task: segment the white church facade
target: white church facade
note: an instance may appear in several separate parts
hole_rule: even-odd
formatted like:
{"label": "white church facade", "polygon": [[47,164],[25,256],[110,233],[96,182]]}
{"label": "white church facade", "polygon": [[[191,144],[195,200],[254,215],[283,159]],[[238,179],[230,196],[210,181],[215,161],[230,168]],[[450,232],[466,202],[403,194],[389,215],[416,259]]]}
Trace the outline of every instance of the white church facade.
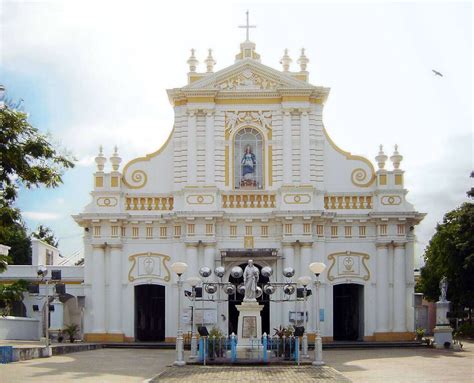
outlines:
{"label": "white church facade", "polygon": [[[169,99],[174,109],[174,127],[166,143],[156,152],[132,160],[120,169],[121,160],[116,151],[109,160],[111,168],[102,152],[98,155],[91,202],[74,219],[84,230],[84,339],[91,341],[173,341],[177,331],[177,280],[169,266],[176,261],[186,262],[189,267],[183,278],[197,276],[200,266],[225,266],[224,281],[232,280],[230,269],[253,259],[256,267],[270,266],[274,272],[269,281],[283,282],[282,269],[291,265],[296,271],[295,276],[311,275],[308,266],[311,262],[323,262],[328,266],[322,276],[319,293],[321,329],[323,340],[413,340],[414,322],[413,293],[414,228],[423,218],[405,198],[404,172],[400,167],[402,156],[395,150],[386,169],[387,156],[381,149],[376,158],[377,168],[366,158],[350,154],[334,145],[324,126],[322,116],[329,88],[310,85],[305,52],[298,58],[299,71],[289,72],[290,59],[286,53],[282,60],[283,70],[279,71],[262,64],[254,43],[245,40],[232,66],[215,72],[211,51],[205,61],[207,72],[197,73],[194,52],[188,61],[190,67],[187,86],[168,90]],[[287,297],[279,291],[270,297],[264,294],[259,300],[262,305],[262,330],[273,335],[273,328],[293,324],[294,317],[303,310],[302,302],[283,302]],[[237,322],[236,298],[219,303],[207,302],[197,307],[201,312],[198,322],[219,327],[225,334],[236,330]],[[308,333],[314,335],[316,322],[315,297],[313,293],[308,299]],[[191,302],[184,297],[183,318],[185,333],[190,331],[188,311]]]}

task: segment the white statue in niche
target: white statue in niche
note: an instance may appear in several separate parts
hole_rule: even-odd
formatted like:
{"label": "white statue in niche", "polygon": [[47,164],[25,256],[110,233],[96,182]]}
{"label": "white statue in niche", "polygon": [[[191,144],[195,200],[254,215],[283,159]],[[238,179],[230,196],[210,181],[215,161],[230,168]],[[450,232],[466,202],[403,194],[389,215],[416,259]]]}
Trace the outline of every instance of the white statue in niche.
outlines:
{"label": "white statue in niche", "polygon": [[256,294],[257,284],[259,276],[259,271],[257,267],[253,265],[253,260],[248,260],[248,264],[245,268],[243,275],[245,287],[245,292],[244,301],[256,301]]}

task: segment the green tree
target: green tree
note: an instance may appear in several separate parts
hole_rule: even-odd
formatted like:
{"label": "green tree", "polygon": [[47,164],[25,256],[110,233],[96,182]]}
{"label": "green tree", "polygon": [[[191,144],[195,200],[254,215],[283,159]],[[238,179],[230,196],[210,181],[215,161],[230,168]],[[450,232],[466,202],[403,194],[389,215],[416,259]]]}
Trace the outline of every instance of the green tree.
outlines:
{"label": "green tree", "polygon": [[74,166],[70,155],[62,153],[49,142],[47,137],[29,124],[26,114],[3,105],[0,109],[0,242],[11,247],[10,254],[14,262],[19,264],[27,262],[30,256],[30,250],[24,250],[30,244],[24,224],[21,218],[21,212],[15,205],[19,186],[30,188],[43,186],[53,188],[61,184],[63,171]]}
{"label": "green tree", "polygon": [[52,230],[52,229],[46,226],[40,224],[37,228],[35,232],[32,233],[32,237],[38,239],[39,239],[47,243],[52,246],[57,247],[59,243]]}
{"label": "green tree", "polygon": [[12,309],[13,303],[18,301],[22,301],[24,292],[27,291],[29,283],[26,281],[21,279],[11,284],[4,284],[0,285],[0,301],[3,307],[2,314],[4,316],[9,316]]}
{"label": "green tree", "polygon": [[447,213],[444,217],[442,223],[437,225],[435,233],[425,251],[424,258],[425,264],[421,271],[420,279],[417,284],[417,291],[423,293],[428,300],[437,301],[440,295],[439,283],[442,277],[446,276],[448,280],[448,291],[447,298],[452,302],[454,311],[469,309],[469,318],[472,322],[472,309],[474,305],[474,209],[474,203],[466,202],[458,208]]}

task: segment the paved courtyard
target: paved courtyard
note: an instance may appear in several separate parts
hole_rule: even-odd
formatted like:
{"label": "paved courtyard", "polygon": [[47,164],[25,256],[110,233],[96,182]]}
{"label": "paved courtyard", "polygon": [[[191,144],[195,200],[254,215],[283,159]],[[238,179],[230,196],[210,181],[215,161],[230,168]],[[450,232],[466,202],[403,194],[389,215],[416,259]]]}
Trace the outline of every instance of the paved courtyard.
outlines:
{"label": "paved courtyard", "polygon": [[[216,383],[229,381],[238,382],[308,382],[384,382],[474,382],[474,342],[464,342],[465,352],[442,351],[424,348],[343,350],[324,350],[324,358],[329,368],[320,369],[308,367],[243,367],[235,368],[188,366],[176,373],[176,368],[170,367],[175,357],[174,350],[115,349],[104,349],[67,354],[46,359],[36,359],[4,365],[0,365],[0,382],[142,382],[152,380],[158,382],[211,382]],[[244,376],[253,376],[252,381]]]}

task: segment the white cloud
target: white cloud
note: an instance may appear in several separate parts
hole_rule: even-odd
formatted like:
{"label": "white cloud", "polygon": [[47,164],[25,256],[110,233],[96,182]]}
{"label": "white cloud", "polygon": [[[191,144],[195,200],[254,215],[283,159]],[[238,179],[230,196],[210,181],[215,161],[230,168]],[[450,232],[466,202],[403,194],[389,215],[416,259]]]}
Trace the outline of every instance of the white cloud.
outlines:
{"label": "white cloud", "polygon": [[60,214],[48,212],[34,211],[25,211],[21,213],[25,218],[36,221],[54,221],[60,219],[62,216]]}

